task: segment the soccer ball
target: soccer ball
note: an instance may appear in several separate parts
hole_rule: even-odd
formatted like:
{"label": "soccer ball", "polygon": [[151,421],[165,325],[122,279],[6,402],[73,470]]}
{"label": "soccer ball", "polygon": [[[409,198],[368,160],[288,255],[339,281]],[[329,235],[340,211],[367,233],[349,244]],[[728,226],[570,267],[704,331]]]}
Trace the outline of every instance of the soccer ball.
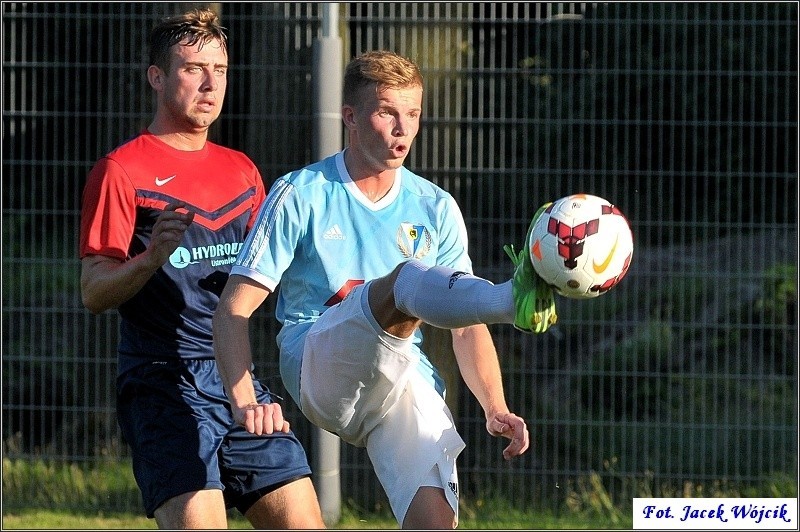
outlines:
{"label": "soccer ball", "polygon": [[605,293],[620,282],[627,273],[633,255],[633,237],[628,221],[619,208],[602,198],[586,194],[575,194],[557,200],[547,207],[537,220],[530,234],[528,245],[530,257],[535,271],[560,295],[575,299],[593,298]]}

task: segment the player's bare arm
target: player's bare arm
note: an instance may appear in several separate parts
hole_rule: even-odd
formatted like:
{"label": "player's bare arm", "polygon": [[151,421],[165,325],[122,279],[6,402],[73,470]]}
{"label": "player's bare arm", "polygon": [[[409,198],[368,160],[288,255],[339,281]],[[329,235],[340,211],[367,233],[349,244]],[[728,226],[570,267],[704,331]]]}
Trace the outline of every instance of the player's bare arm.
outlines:
{"label": "player's bare arm", "polygon": [[499,436],[511,440],[502,453],[506,461],[522,454],[529,448],[529,433],[524,419],[508,410],[505,399],[501,373],[495,347],[488,328],[481,324],[452,330],[453,348],[464,381],[480,403],[485,413],[487,431],[494,436]]}
{"label": "player's bare arm", "polygon": [[248,321],[253,312],[261,305],[270,293],[268,289],[248,278],[236,275],[231,275],[221,295],[219,305],[213,319],[213,327],[215,356],[225,389],[230,401],[234,419],[249,432],[258,435],[289,431],[289,423],[283,417],[281,406],[276,403],[258,404],[250,372],[252,364],[252,353],[249,340]]}
{"label": "player's bare arm", "polygon": [[194,213],[177,211],[186,206],[181,203],[167,205],[154,224],[151,242],[147,250],[129,260],[125,261],[112,257],[100,255],[89,255],[81,260],[81,290],[83,303],[92,313],[99,313],[117,307],[135,295],[161,266],[165,263],[178,246],[186,230],[192,222]]}

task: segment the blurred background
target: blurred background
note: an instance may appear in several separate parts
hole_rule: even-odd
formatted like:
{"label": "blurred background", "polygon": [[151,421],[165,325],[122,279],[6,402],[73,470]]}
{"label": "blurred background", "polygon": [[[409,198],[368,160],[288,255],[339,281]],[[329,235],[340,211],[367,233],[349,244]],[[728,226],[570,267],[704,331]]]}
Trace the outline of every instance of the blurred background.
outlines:
{"label": "blurred background", "polygon": [[[648,3],[476,3],[369,2],[336,4],[344,61],[368,49],[388,48],[418,61],[425,79],[423,128],[405,165],[451,192],[463,208],[476,273],[500,283],[514,271],[501,247],[522,244],[530,218],[539,204],[581,191],[616,203],[631,222],[636,248],[627,278],[604,296],[584,302],[557,298],[560,322],[545,335],[524,335],[507,325],[491,326],[500,355],[509,406],[527,420],[533,443],[527,455],[507,464],[502,458],[503,441],[488,436],[479,404],[460,380],[444,331],[426,328],[427,351],[448,379],[448,401],[468,446],[459,459],[462,501],[474,505],[499,497],[521,507],[562,511],[629,506],[631,497],[748,496],[796,496],[798,457],[797,380],[798,3],[792,2]],[[163,16],[182,12],[191,4],[164,2],[3,2],[2,273],[2,436],[4,509],[33,504],[74,509],[140,512],[142,503],[126,466],[112,482],[95,473],[128,461],[129,451],[118,430],[113,407],[118,317],[114,311],[94,316],[81,306],[77,246],[81,193],[93,162],[147,125],[156,107],[146,78],[149,28]],[[324,3],[209,3],[229,30],[231,67],[225,107],[210,136],[215,141],[248,153],[269,185],[281,174],[312,161],[313,110],[312,48],[320,33]],[[341,498],[364,509],[388,507],[364,450],[341,445]],[[278,376],[272,297],[253,326],[257,372],[277,394],[288,398]],[[314,431],[290,401],[283,404],[312,460]]]}

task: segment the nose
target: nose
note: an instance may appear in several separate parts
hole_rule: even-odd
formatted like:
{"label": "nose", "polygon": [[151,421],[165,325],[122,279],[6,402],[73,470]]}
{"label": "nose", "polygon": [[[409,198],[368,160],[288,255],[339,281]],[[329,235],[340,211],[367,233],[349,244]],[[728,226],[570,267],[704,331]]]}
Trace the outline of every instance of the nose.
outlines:
{"label": "nose", "polygon": [[398,115],[395,119],[395,123],[394,132],[395,136],[401,137],[406,135],[409,130],[409,126],[410,120],[405,120],[402,116]]}
{"label": "nose", "polygon": [[216,74],[213,71],[207,70],[205,74],[201,88],[201,92],[212,92],[216,91],[219,85],[219,82],[214,74]]}

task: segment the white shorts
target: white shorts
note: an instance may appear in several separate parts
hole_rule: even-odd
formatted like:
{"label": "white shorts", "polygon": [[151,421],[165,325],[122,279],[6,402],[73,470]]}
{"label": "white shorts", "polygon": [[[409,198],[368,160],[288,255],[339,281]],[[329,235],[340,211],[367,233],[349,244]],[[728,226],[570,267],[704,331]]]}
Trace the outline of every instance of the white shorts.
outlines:
{"label": "white shorts", "polygon": [[[454,511],[458,517],[458,485],[455,461],[465,445],[454,425],[451,413],[444,400],[416,369],[419,358],[411,349],[413,338],[402,339],[391,336],[381,329],[369,310],[367,295],[368,283],[354,288],[342,302],[326,311],[309,330],[306,338],[300,377],[300,408],[312,423],[341,437],[343,441],[359,447],[366,447],[376,473],[388,497],[396,518],[401,525],[410,504],[420,486],[433,485],[443,488]],[[438,469],[438,478],[431,475],[435,465]]]}

